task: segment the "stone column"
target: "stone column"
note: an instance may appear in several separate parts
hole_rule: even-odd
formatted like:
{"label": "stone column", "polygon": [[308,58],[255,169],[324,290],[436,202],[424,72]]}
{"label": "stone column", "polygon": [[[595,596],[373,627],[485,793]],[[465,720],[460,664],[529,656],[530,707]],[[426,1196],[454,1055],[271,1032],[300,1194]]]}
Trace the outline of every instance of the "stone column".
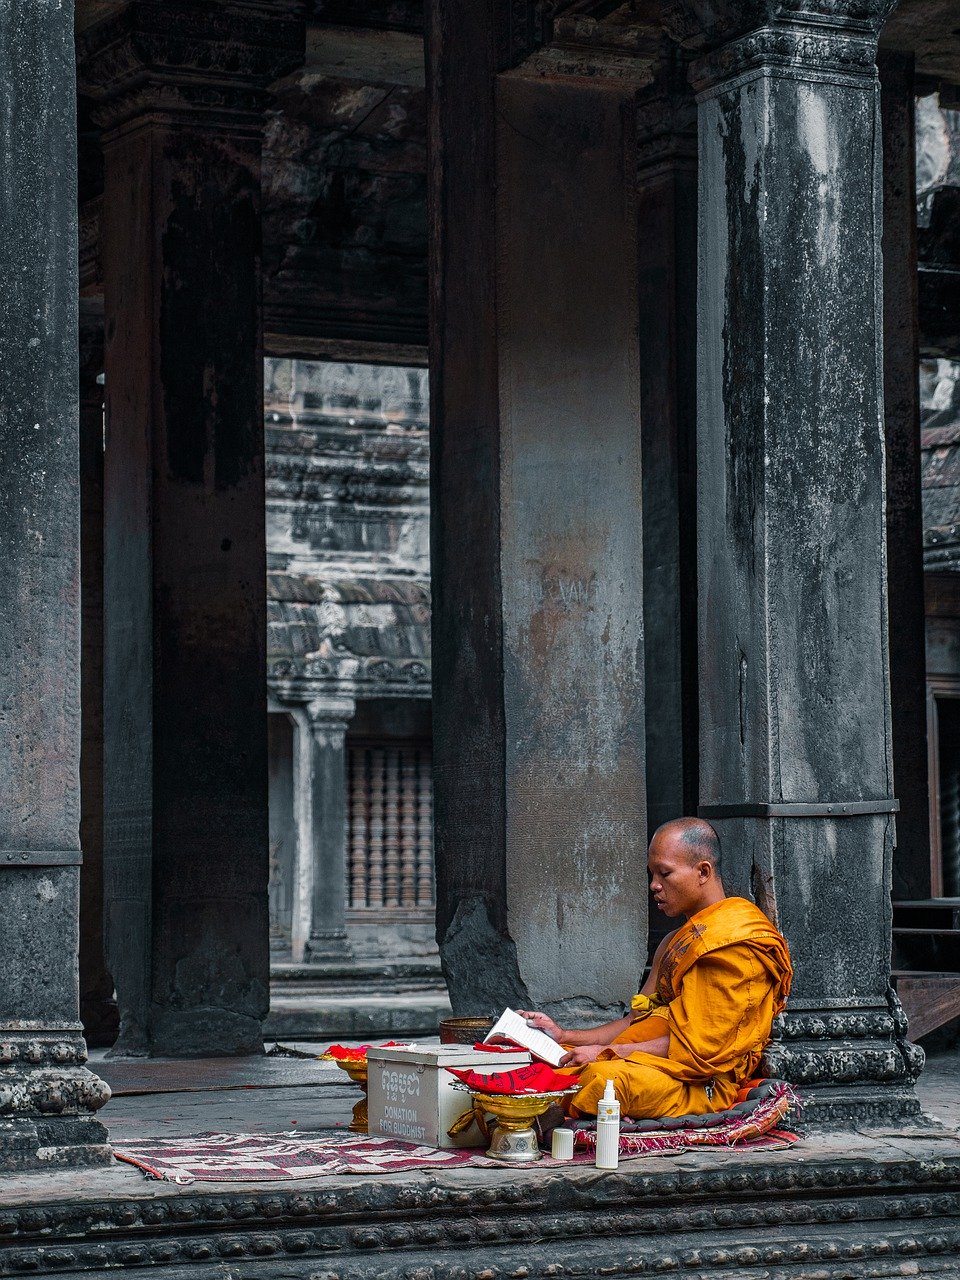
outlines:
{"label": "stone column", "polygon": [[883,141],[883,246],[884,398],[886,445],[887,572],[890,606],[891,723],[895,790],[901,806],[897,821],[897,844],[893,867],[894,898],[924,898],[932,892],[928,780],[923,529],[920,438],[916,178],[913,56],[881,51],[879,60]]}
{"label": "stone column", "polygon": [[348,892],[348,817],[346,731],[357,706],[351,697],[320,697],[295,710],[296,733],[294,747],[294,806],[297,829],[297,852],[295,873],[293,950],[294,958],[310,962],[345,959],[350,953],[345,921]]}
{"label": "stone column", "polygon": [[838,3],[821,26],[805,27],[800,17],[739,35],[694,67],[699,99],[698,523],[700,623],[701,811],[721,830],[728,887],[754,896],[788,936],[797,972],[793,995],[767,1060],[767,1071],[805,1085],[810,1116],[831,1122],[882,1120],[918,1109],[911,1084],[923,1055],[904,1044],[905,1021],[889,985],[894,817],[886,605],[881,260],[882,176],[875,34],[887,5],[858,3],[856,20]]}
{"label": "stone column", "polygon": [[83,34],[78,45],[85,90],[95,101],[105,160],[102,238],[106,324],[105,583],[105,840],[108,957],[117,985],[122,1027],[116,1051],[180,1055],[248,1053],[262,1049],[260,1025],[268,1000],[265,582],[260,249],[261,230],[261,136],[268,84],[302,58],[303,24],[285,16],[283,6],[232,2],[201,6],[176,0],[172,3],[127,3]]}
{"label": "stone column", "polygon": [[83,862],[80,879],[80,932],[79,947],[80,1011],[88,1043],[106,1046],[114,1042],[119,1024],[113,979],[106,965],[104,949],[103,796],[103,436],[104,414],[103,361],[103,311],[99,299],[80,299],[80,417],[79,421],[81,578],[81,738],[80,771],[81,814],[80,833]]}
{"label": "stone column", "polygon": [[[639,266],[640,378],[642,470],[647,821],[650,833],[665,821],[695,812],[698,798],[696,527],[696,402],[697,146],[696,103],[687,79],[688,59],[668,41],[658,59],[655,82],[639,94],[637,110],[637,227]],[[651,905],[648,944],[650,954],[674,925]]]}
{"label": "stone column", "polygon": [[104,1127],[91,1116],[110,1097],[108,1088],[82,1065],[87,1058],[78,1011],[78,903],[80,862],[80,637],[76,141],[72,7],[17,0],[0,10],[0,120],[16,122],[0,133],[0,273],[4,282],[0,309],[0,512],[3,571],[0,576],[0,945],[0,1170],[109,1161]]}
{"label": "stone column", "polygon": [[431,172],[432,336],[431,360],[433,660],[438,941],[455,1011],[476,1014],[514,1003],[545,1006],[563,1019],[603,1016],[635,989],[645,953],[645,872],[641,494],[634,108],[636,90],[650,78],[626,31],[602,48],[559,44],[510,70],[534,28],[532,6],[436,0],[428,8]]}

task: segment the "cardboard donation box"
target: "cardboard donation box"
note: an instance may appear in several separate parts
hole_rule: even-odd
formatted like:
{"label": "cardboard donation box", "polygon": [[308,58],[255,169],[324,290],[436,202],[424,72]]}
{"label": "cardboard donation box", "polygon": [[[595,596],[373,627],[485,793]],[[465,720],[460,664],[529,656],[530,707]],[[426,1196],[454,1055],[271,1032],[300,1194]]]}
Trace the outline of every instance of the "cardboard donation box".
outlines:
{"label": "cardboard donation box", "polygon": [[447,1132],[459,1116],[471,1106],[472,1098],[445,1069],[449,1067],[491,1073],[529,1064],[532,1056],[525,1050],[498,1052],[475,1049],[469,1046],[433,1044],[378,1048],[368,1050],[368,1131],[371,1136],[387,1136],[440,1148],[483,1145],[483,1139],[475,1123],[452,1139]]}

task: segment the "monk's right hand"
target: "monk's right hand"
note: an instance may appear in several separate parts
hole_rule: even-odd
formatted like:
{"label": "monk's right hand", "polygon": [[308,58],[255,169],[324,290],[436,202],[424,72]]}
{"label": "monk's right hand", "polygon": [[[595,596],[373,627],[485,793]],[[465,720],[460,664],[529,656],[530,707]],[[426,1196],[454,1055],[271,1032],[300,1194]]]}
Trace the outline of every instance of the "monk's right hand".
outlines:
{"label": "monk's right hand", "polygon": [[558,1065],[562,1067],[573,1066],[582,1066],[597,1061],[601,1055],[609,1046],[598,1044],[579,1046],[568,1052]]}
{"label": "monk's right hand", "polygon": [[516,1010],[518,1014],[530,1025],[543,1032],[558,1042],[563,1040],[564,1033],[557,1023],[544,1013],[533,1011]]}

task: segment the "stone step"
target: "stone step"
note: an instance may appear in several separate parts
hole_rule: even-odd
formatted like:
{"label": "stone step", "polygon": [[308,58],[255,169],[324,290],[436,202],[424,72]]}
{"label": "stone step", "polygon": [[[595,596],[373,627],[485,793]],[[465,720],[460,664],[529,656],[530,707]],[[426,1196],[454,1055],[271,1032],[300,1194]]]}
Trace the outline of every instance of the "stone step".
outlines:
{"label": "stone step", "polygon": [[397,961],[377,960],[357,960],[311,963],[275,962],[271,964],[271,984],[279,990],[294,990],[313,993],[327,992],[337,997],[349,994],[397,993],[444,990],[444,982],[438,957]]}
{"label": "stone step", "polygon": [[371,1037],[407,1037],[436,1035],[440,1019],[450,1015],[451,1007],[445,988],[410,992],[348,992],[337,995],[324,991],[313,991],[307,983],[277,983],[271,985],[271,1009],[264,1025],[264,1037],[280,1039],[361,1039]]}

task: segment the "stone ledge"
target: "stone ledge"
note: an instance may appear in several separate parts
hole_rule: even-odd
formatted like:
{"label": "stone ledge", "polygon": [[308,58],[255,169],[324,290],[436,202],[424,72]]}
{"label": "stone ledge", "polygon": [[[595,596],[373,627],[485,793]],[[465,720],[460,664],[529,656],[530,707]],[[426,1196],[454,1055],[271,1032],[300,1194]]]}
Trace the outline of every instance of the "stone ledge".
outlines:
{"label": "stone ledge", "polygon": [[501,1280],[555,1276],[639,1275],[770,1280],[830,1280],[911,1275],[956,1276],[960,1257],[960,1155],[927,1154],[904,1159],[831,1158],[792,1152],[715,1153],[656,1160],[657,1169],[631,1162],[615,1174],[600,1175],[591,1167],[513,1171],[477,1169],[373,1178],[352,1177],[226,1190],[143,1182],[135,1193],[98,1196],[90,1185],[68,1197],[30,1199],[29,1180],[21,1180],[21,1202],[0,1211],[0,1275],[66,1275],[163,1266],[177,1280],[228,1275],[235,1278],[307,1276],[324,1280]]}

